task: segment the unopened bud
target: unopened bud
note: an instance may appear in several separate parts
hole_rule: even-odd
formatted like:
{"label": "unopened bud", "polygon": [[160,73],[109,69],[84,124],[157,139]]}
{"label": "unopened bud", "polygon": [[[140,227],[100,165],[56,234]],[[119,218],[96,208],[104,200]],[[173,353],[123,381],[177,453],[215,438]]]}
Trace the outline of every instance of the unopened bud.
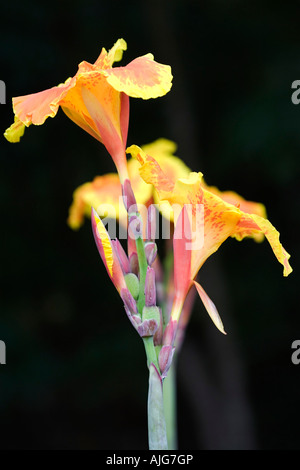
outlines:
{"label": "unopened bud", "polygon": [[154,335],[158,328],[158,325],[155,319],[145,319],[147,320],[143,320],[137,327],[137,330],[141,337],[143,337],[154,336]]}
{"label": "unopened bud", "polygon": [[146,242],[145,245],[145,252],[147,260],[149,266],[151,266],[155,260],[157,255],[157,247],[156,243],[152,242]]}
{"label": "unopened bud", "polygon": [[138,314],[136,303],[132,295],[128,289],[124,288],[122,288],[120,294],[125,306],[128,310],[132,316],[133,315]]}
{"label": "unopened bud", "polygon": [[171,365],[173,356],[174,354],[175,348],[171,346],[163,346],[161,350],[160,351],[158,360],[159,362],[159,366],[161,373],[162,378],[165,378]]}
{"label": "unopened bud", "polygon": [[139,263],[137,253],[133,252],[130,257],[129,260],[130,264],[130,268],[131,272],[138,276],[139,272]]}
{"label": "unopened bud", "polygon": [[145,284],[145,304],[147,307],[151,307],[156,305],[156,294],[155,277],[155,273],[154,269],[148,266],[147,269]]}
{"label": "unopened bud", "polygon": [[149,240],[154,240],[156,237],[156,219],[157,213],[154,205],[152,204],[148,207],[147,214],[147,220],[146,235],[146,239]]}
{"label": "unopened bud", "polygon": [[142,238],[142,222],[140,218],[136,215],[133,215],[129,217],[128,226],[128,236],[132,239],[134,240],[138,238]]}
{"label": "unopened bud", "polygon": [[116,240],[111,240],[112,244],[120,263],[122,269],[124,274],[126,274],[130,272],[130,265],[129,260],[123,247],[118,239],[114,239]]}
{"label": "unopened bud", "polygon": [[137,277],[134,273],[129,273],[124,276],[124,277],[127,287],[135,300],[137,300],[137,299],[139,295],[139,281]]}
{"label": "unopened bud", "polygon": [[122,186],[122,193],[124,205],[128,213],[138,212],[137,204],[136,201],[131,184],[129,180],[127,178]]}
{"label": "unopened bud", "polygon": [[158,326],[160,322],[160,312],[158,307],[154,306],[149,307],[145,306],[144,307],[142,313],[142,319],[143,321],[146,320],[154,319],[156,322]]}

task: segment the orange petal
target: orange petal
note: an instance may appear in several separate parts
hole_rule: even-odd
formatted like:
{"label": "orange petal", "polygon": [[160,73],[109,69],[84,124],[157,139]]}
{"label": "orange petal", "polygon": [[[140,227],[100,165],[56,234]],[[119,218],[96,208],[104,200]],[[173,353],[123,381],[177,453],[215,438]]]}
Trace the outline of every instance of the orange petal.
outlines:
{"label": "orange petal", "polygon": [[241,211],[234,206],[225,202],[221,199],[208,191],[203,190],[204,218],[204,229],[202,229],[203,237],[203,246],[198,250],[194,250],[192,256],[192,278],[195,277],[199,269],[210,255],[217,251],[220,246],[233,232],[237,224],[241,217]]}

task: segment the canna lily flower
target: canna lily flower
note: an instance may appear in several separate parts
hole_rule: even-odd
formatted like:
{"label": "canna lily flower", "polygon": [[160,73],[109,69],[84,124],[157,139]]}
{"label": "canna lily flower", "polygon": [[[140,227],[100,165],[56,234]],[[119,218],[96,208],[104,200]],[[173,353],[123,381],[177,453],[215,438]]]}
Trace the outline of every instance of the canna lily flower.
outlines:
{"label": "canna lily flower", "polygon": [[[184,301],[192,285],[194,284],[210,316],[218,328],[224,333],[224,329],[219,315],[215,306],[202,287],[195,280],[199,270],[209,256],[213,254],[228,237],[233,237],[240,241],[245,237],[250,237],[259,242],[266,236],[276,257],[283,266],[283,276],[287,276],[293,271],[288,261],[290,257],[279,241],[279,233],[268,220],[261,215],[265,211],[263,205],[252,203],[248,203],[238,196],[234,204],[235,193],[225,193],[225,197],[215,188],[210,189],[203,181],[202,173],[191,172],[187,178],[180,178],[174,181],[163,171],[157,161],[152,157],[146,154],[138,147],[132,146],[129,151],[141,163],[140,174],[147,183],[154,185],[160,200],[165,200],[172,204],[178,204],[183,208],[175,221],[175,229],[173,242],[174,254],[174,286],[175,294],[171,316],[173,322],[178,323]],[[203,237],[201,246],[192,247],[191,242],[193,233],[201,233]],[[200,207],[203,211],[203,217],[197,217],[197,211]],[[191,211],[187,211],[187,207],[191,207]]]}
{"label": "canna lily flower", "polygon": [[[98,208],[100,205],[105,206],[106,216],[112,218],[117,218],[122,225],[127,225],[127,213],[123,205],[122,198],[122,190],[118,175],[114,173],[110,173],[102,176],[98,176],[91,182],[85,183],[77,188],[73,194],[73,201],[69,211],[68,223],[71,228],[75,230],[79,229],[83,223],[85,216],[90,217],[91,211],[91,207]],[[153,142],[142,146],[142,150],[146,153],[153,155],[156,160],[164,171],[174,180],[181,177],[187,177],[191,170],[177,157],[173,155],[176,150],[176,144],[168,139],[160,138]],[[127,167],[130,181],[138,204],[148,207],[150,203],[159,204],[159,199],[156,191],[154,187],[144,182],[139,172],[140,166],[139,162],[134,158],[129,158]],[[161,212],[165,217],[169,217],[170,209],[161,204]]]}
{"label": "canna lily flower", "polygon": [[94,65],[84,61],[79,64],[78,70],[74,77],[69,78],[63,83],[44,91],[24,96],[13,98],[13,108],[15,116],[15,121],[6,131],[4,135],[9,142],[18,142],[24,133],[25,128],[32,124],[37,125],[43,124],[48,117],[55,117],[60,106],[70,119],[104,145],[112,157],[118,171],[122,183],[128,177],[125,150],[128,130],[129,114],[129,97],[148,99],[163,96],[170,90],[172,80],[171,67],[155,62],[152,53],[137,58],[124,67],[113,67],[114,62],[120,61],[127,45],[123,39],[119,39],[108,53],[104,47]]}
{"label": "canna lily flower", "polygon": [[[72,204],[69,209],[68,224],[72,229],[76,230],[80,228],[84,222],[84,217],[91,217],[91,208],[101,208],[106,213],[106,217],[118,220],[123,226],[127,227],[127,213],[122,200],[122,186],[119,177],[117,173],[111,173],[95,177],[93,181],[82,184],[74,191]],[[134,193],[139,204],[147,206],[152,200],[152,187],[144,182],[140,176],[138,171],[139,163],[134,159],[130,159],[127,166],[129,177]]]}

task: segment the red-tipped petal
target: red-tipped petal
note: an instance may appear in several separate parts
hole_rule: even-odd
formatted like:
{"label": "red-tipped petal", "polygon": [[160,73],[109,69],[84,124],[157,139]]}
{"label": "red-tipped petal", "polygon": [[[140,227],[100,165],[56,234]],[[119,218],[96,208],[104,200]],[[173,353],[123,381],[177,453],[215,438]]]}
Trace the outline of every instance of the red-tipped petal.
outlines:
{"label": "red-tipped petal", "polygon": [[174,260],[174,288],[175,294],[174,307],[172,310],[172,317],[177,320],[180,315],[182,306],[186,296],[190,288],[192,280],[191,279],[191,261],[192,251],[188,247],[190,243],[190,225],[187,212],[185,205],[179,215],[175,228],[173,240]]}

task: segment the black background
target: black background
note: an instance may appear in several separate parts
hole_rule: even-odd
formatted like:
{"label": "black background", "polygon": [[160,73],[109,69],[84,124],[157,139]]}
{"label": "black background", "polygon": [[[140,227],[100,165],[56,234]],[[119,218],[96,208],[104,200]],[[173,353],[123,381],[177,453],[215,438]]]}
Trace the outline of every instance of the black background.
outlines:
{"label": "black background", "polygon": [[[174,77],[172,91],[163,98],[147,101],[132,99],[128,144],[142,145],[163,136],[178,143],[178,154],[194,171],[202,171],[208,184],[237,191],[248,199],[264,202],[269,218],[281,234],[281,241],[292,256],[293,273],[286,279],[267,242],[228,240],[200,271],[199,280],[216,304],[223,319],[228,336],[223,336],[213,326],[200,302],[196,303],[178,365],[178,412],[180,449],[299,449],[299,415],[298,394],[300,367],[291,363],[292,342],[300,338],[298,298],[299,233],[300,107],[291,103],[291,83],[300,78],[299,4],[295,1],[189,0],[154,0],[150,2],[69,1],[44,3],[33,0],[1,4],[1,26],[0,79],[6,83],[6,104],[0,107],[2,132],[12,123],[11,98],[49,88],[74,75],[81,60],[95,62],[103,45],[107,50],[122,36],[128,43],[121,65],[150,51],[157,61],[171,65]],[[48,119],[43,127],[29,127],[19,144],[10,144],[2,137],[0,141],[1,156],[0,185],[1,224],[0,339],[6,342],[8,364],[0,366],[0,446],[4,449],[147,449],[146,407],[148,375],[142,343],[126,318],[120,299],[109,281],[94,244],[89,223],[75,233],[65,224],[74,189],[95,176],[115,170],[106,149],[69,121],[61,110],[55,119]]]}

